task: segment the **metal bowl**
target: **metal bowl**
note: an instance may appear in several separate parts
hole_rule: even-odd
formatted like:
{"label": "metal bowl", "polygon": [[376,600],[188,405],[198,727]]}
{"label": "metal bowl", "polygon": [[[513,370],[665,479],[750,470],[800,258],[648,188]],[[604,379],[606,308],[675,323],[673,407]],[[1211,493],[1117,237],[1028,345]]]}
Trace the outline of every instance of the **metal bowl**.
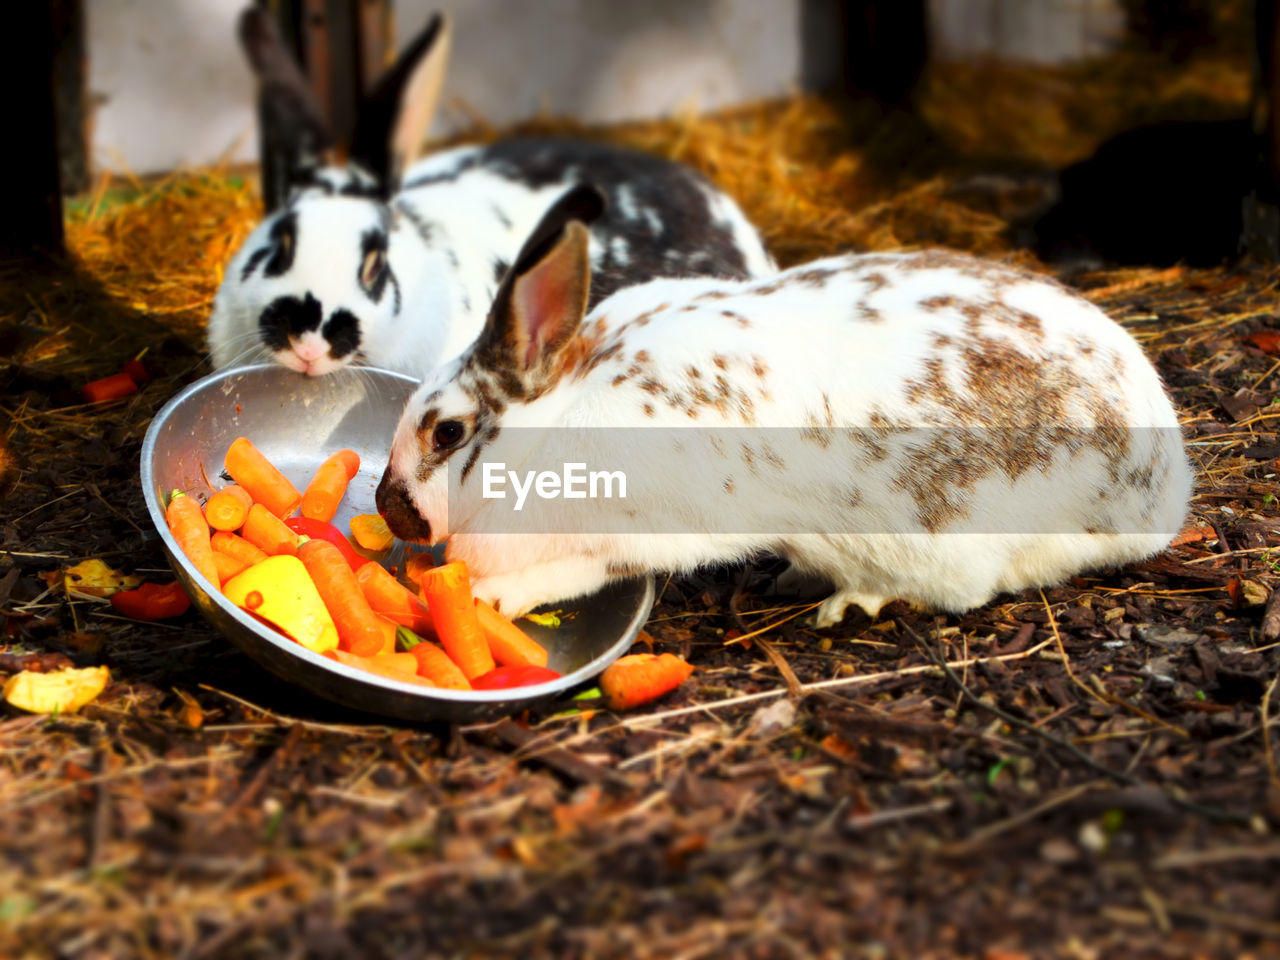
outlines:
{"label": "metal bowl", "polygon": [[[557,681],[513,690],[461,691],[429,689],[373,675],[326,658],[259,624],[208,584],[182,553],[164,521],[164,505],[173,489],[204,499],[223,483],[224,453],[236,436],[246,436],[301,489],[326,456],[347,447],[361,455],[361,468],[333,522],[344,530],[351,515],[376,512],[374,497],[400,412],[417,382],[391,372],[366,367],[311,379],[272,364],[228,369],[193,383],[168,402],[150,424],[141,450],[141,482],[148,509],[176,574],[202,614],[244,652],[279,677],[326,698],[357,709],[407,720],[477,721],[502,716],[549,699],[595,676],[630,647],[646,620],[655,598],[652,576],[616,582],[589,597],[556,606],[567,613],[557,630],[526,623],[520,625],[550,650],[549,666],[563,674]],[[406,546],[398,541],[387,563],[402,562]]]}

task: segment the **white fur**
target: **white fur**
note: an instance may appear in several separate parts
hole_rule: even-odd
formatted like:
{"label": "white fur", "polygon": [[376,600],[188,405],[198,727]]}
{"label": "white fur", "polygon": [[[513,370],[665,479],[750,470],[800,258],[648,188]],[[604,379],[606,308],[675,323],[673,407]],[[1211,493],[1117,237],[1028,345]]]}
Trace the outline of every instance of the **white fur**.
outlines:
{"label": "white fur", "polygon": [[[1085,569],[1129,563],[1160,551],[1181,526],[1193,483],[1173,408],[1150,362],[1130,335],[1087,301],[1044,279],[967,258],[927,253],[830,258],[761,281],[661,280],[621,291],[596,307],[581,329],[600,346],[621,343],[619,352],[590,370],[572,372],[533,402],[508,405],[480,462],[528,463],[562,443],[565,456],[640,478],[628,500],[587,500],[555,514],[555,531],[548,534],[546,508],[536,501],[494,523],[494,510],[509,511],[509,503],[479,498],[476,481],[448,503],[445,470],[422,467],[417,428],[427,410],[463,420],[475,412],[466,357],[432,374],[409,402],[395,436],[387,476],[406,483],[413,504],[438,539],[449,536],[448,555],[468,562],[476,593],[512,616],[532,607],[589,593],[623,571],[683,571],[771,551],[836,585],[816,621],[834,624],[853,603],[873,614],[891,598],[956,612],[981,605],[999,593],[1053,583]],[[983,428],[1019,424],[1026,395],[1044,388],[1062,401],[1058,425],[1090,438],[1110,422],[1131,431],[1127,450],[1052,446],[1047,459],[1014,477],[1000,464],[963,485],[922,496],[910,486],[949,461],[924,459],[897,434],[885,434],[880,459],[844,428]],[[715,430],[742,427],[831,429],[828,445],[796,441],[775,464],[758,448],[750,460]],[[930,528],[922,517],[934,500],[953,498],[964,509]],[[719,407],[689,399],[722,376],[731,396]],[[661,457],[635,433],[623,428],[663,427]],[[933,363],[949,396],[921,393]],[[984,357],[1012,356],[1005,374],[984,374]],[[724,495],[709,500],[704,492],[724,483]],[[983,307],[975,324],[968,304]]]}

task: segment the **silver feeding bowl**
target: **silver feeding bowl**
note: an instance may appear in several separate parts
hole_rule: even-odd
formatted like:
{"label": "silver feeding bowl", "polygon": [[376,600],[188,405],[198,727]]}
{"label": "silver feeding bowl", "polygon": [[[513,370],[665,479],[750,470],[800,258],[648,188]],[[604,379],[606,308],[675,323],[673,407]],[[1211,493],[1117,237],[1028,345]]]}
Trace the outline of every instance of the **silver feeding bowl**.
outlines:
{"label": "silver feeding bowl", "polygon": [[[593,595],[553,606],[563,612],[561,627],[552,630],[522,620],[521,627],[550,650],[549,666],[563,674],[560,679],[535,686],[503,690],[461,691],[427,688],[374,675],[321,656],[261,624],[225,598],[196,571],[167,529],[164,507],[173,489],[204,499],[223,484],[224,454],[235,437],[246,436],[302,490],[324,458],[345,447],[360,453],[361,465],[333,522],[345,532],[351,516],[376,512],[374,499],[401,410],[417,383],[409,377],[378,369],[345,370],[319,378],[306,377],[273,364],[227,369],[191,384],[169,401],[150,424],[142,446],[140,472],[145,501],[174,571],[202,614],[241,650],[279,677],[344,706],[410,721],[440,720],[471,722],[500,717],[550,699],[595,676],[632,646],[655,600],[652,576],[615,582]],[[384,563],[402,563],[407,549],[398,541]]]}

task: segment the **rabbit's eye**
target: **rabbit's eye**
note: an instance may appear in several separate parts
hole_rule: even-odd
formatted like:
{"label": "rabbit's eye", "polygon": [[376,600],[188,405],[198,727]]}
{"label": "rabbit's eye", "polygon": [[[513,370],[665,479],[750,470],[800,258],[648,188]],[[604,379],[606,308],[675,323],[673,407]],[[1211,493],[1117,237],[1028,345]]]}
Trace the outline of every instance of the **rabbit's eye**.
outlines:
{"label": "rabbit's eye", "polygon": [[367,289],[371,289],[386,268],[386,263],[383,251],[379,249],[369,250],[365,256],[361,268],[359,278],[361,284]]}
{"label": "rabbit's eye", "polygon": [[459,420],[445,420],[435,426],[432,436],[432,449],[438,452],[451,449],[459,444],[465,435],[465,425]]}

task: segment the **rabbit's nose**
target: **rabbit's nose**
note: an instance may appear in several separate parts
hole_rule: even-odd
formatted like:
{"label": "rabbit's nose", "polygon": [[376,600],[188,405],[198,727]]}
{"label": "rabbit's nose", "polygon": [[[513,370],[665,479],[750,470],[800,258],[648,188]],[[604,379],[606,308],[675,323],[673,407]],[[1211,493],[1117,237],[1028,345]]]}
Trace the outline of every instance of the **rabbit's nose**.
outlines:
{"label": "rabbit's nose", "polygon": [[429,522],[419,515],[410,498],[405,483],[398,479],[392,479],[390,467],[388,467],[377,489],[375,497],[377,509],[387,523],[391,531],[400,539],[413,542],[431,543],[431,531]]}
{"label": "rabbit's nose", "polygon": [[329,344],[323,337],[315,333],[309,333],[295,339],[293,346],[294,353],[301,359],[305,361],[313,361],[326,356],[329,352]]}

